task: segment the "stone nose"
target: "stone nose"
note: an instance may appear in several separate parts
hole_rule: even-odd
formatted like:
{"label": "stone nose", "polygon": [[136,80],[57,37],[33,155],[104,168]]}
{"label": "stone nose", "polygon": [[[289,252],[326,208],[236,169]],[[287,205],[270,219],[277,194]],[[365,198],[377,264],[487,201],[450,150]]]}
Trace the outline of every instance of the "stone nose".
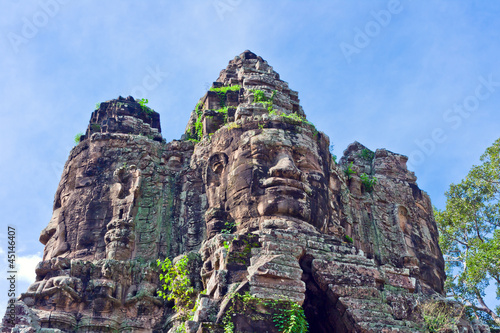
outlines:
{"label": "stone nose", "polygon": [[296,166],[291,157],[287,154],[282,154],[278,156],[278,161],[274,166],[269,169],[269,175],[272,177],[278,177],[294,179],[299,180],[301,179],[301,172]]}

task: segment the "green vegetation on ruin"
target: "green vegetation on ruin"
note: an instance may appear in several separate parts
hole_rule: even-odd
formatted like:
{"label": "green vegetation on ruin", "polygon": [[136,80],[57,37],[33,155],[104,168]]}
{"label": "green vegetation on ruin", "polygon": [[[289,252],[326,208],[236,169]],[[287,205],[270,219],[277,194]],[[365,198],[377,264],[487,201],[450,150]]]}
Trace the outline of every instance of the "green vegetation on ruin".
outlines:
{"label": "green vegetation on ruin", "polygon": [[146,105],[150,102],[148,101],[150,100],[143,98],[137,102],[141,105],[141,110],[145,113],[149,115],[153,113],[153,110]]}
{"label": "green vegetation on ruin", "polygon": [[442,332],[455,332],[456,326],[463,314],[465,309],[463,305],[458,315],[451,306],[446,304],[443,302],[429,302],[421,305],[420,309],[425,325],[427,332],[435,333]]}
{"label": "green vegetation on ruin", "polygon": [[[276,328],[278,329],[280,333],[304,333],[308,332],[308,324],[303,307],[302,306],[292,301],[284,299],[275,300],[258,298],[247,292],[242,295],[240,294],[232,294],[230,300],[231,304],[226,312],[222,322],[224,330],[224,333],[234,333],[235,327],[233,320],[233,315],[242,314],[248,310],[259,312],[258,305],[263,306],[272,311],[272,319]],[[241,302],[243,309],[234,309],[237,301]]]}
{"label": "green vegetation on ruin", "polygon": [[175,310],[181,313],[182,317],[187,318],[192,307],[195,294],[194,288],[191,286],[191,282],[189,276],[188,264],[189,260],[188,256],[184,256],[174,264],[168,257],[163,262],[158,259],[157,264],[163,273],[160,273],[159,277],[162,282],[162,290],[158,291],[158,296],[163,297],[163,299],[172,300],[175,302],[174,309]]}
{"label": "green vegetation on ruin", "polygon": [[274,98],[277,92],[276,90],[273,90],[271,96],[267,98],[264,92],[264,91],[256,89],[252,90],[249,91],[253,93],[254,99],[253,98],[253,103],[261,103],[265,104],[269,112],[269,113],[273,112],[273,108]]}
{"label": "green vegetation on ruin", "polygon": [[234,85],[232,86],[227,86],[216,88],[210,88],[209,91],[212,91],[217,93],[219,97],[220,107],[223,108],[225,107],[226,95],[228,91],[238,91],[240,90],[240,86],[238,85]]}
{"label": "green vegetation on ruin", "polygon": [[350,235],[345,235],[344,237],[347,242],[352,244],[354,242],[352,238],[353,237],[348,236]]}
{"label": "green vegetation on ruin", "polygon": [[76,145],[78,145],[80,141],[81,137],[82,136],[85,134],[81,133],[77,133],[74,138],[74,141]]}
{"label": "green vegetation on ruin", "polygon": [[353,174],[356,174],[356,171],[353,170],[353,162],[351,162],[351,163],[347,165],[347,167],[344,171],[346,175],[349,178],[347,179],[351,179]]}
{"label": "green vegetation on ruin", "polygon": [[374,185],[377,183],[377,178],[366,174],[367,173],[362,173],[360,176],[362,183],[364,187],[367,192],[372,192],[373,190]]}
{"label": "green vegetation on ruin", "polygon": [[359,156],[365,160],[370,162],[374,159],[375,155],[375,153],[370,150],[365,148],[366,149],[362,149],[362,150],[359,154]]}
{"label": "green vegetation on ruin", "polygon": [[[228,86],[216,88],[210,88],[209,90],[217,93],[219,97],[219,104],[220,108],[214,111],[223,115],[223,123],[226,124],[228,120],[228,111],[229,107],[225,105],[226,99],[226,95],[228,91],[240,91],[240,85],[235,85],[231,86]],[[202,120],[203,116],[203,105],[201,99],[197,104],[195,108],[195,112],[197,117],[194,126],[194,135],[187,132],[188,136],[187,140],[197,143],[203,138],[203,124]]]}

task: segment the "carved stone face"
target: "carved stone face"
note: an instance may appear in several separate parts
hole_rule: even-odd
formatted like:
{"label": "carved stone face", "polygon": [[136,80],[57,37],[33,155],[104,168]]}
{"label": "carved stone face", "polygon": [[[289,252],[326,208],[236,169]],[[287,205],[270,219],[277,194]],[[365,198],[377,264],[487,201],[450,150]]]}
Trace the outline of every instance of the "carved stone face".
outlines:
{"label": "carved stone face", "polygon": [[[216,207],[227,212],[236,221],[259,217],[281,217],[304,221],[319,227],[323,224],[326,217],[327,204],[328,200],[326,168],[317,143],[315,139],[305,134],[276,128],[265,129],[245,132],[238,138],[235,130],[232,138],[225,138],[226,142],[233,142],[230,147],[212,154],[210,158],[207,173],[207,193],[210,207]],[[212,151],[217,150],[217,142],[215,142]]]}

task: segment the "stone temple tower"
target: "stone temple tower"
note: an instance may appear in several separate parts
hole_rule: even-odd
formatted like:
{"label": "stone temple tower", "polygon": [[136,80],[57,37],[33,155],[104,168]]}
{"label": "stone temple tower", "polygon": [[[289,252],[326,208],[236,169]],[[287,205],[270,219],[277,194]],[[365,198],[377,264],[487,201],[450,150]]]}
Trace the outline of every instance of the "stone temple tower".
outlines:
{"label": "stone temple tower", "polygon": [[[36,281],[17,299],[15,321],[5,315],[1,332],[307,332],[420,332],[427,332],[424,315],[431,304],[446,308],[459,332],[490,332],[486,326],[462,319],[461,305],[443,298],[444,263],[438,242],[438,234],[429,197],[417,186],[415,174],[406,168],[407,157],[382,149],[371,151],[358,142],[349,145],[338,162],[329,153],[329,138],[307,120],[297,96],[265,60],[246,50],[230,62],[193,110],[182,138],[168,143],[162,138],[159,114],[130,97],[103,102],[92,114],[85,134],[70,154],[54,199],[53,216],[39,238],[45,246],[43,261],[36,268]],[[178,266],[187,262],[186,268],[173,279],[189,278],[187,289],[179,289],[185,297],[177,296],[169,301],[157,295],[162,283],[157,262],[166,258]]]}

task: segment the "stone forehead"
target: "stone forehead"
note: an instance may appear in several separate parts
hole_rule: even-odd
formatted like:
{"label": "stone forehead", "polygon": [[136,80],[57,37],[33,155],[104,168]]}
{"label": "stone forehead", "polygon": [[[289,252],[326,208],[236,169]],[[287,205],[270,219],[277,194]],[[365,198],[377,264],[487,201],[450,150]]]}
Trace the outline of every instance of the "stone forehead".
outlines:
{"label": "stone forehead", "polygon": [[220,136],[216,134],[212,140],[212,151],[216,150],[223,151],[232,146],[232,150],[250,148],[253,146],[280,147],[299,148],[313,152],[317,152],[319,148],[316,140],[305,133],[301,133],[293,131],[276,128],[266,128],[258,130],[254,129],[243,132],[243,133],[234,131],[232,135],[230,134],[232,144],[230,146],[227,134]]}
{"label": "stone forehead", "polygon": [[252,136],[250,132],[250,136],[245,137],[246,132],[242,137],[242,140],[248,140],[252,146],[256,145],[273,146],[296,147],[306,148],[313,149],[317,149],[317,146],[314,140],[308,136],[302,133],[294,133],[294,132],[281,129],[276,129],[273,128],[269,129],[264,129],[261,133]]}

